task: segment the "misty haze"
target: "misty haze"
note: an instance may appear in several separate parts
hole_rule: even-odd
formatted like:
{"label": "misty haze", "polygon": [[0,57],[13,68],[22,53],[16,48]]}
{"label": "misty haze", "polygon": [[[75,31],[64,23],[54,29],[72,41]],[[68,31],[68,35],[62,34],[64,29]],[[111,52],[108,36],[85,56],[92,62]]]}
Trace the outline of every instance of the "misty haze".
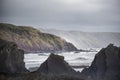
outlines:
{"label": "misty haze", "polygon": [[120,80],[120,11],[119,7],[120,7],[120,0],[1,0],[0,3],[0,65],[0,80]]}

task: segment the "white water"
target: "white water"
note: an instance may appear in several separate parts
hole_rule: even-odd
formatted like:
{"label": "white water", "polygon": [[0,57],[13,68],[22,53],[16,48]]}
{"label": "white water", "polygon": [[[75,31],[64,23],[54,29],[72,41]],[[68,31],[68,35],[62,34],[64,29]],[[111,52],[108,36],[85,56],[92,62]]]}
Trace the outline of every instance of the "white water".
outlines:
{"label": "white water", "polygon": [[[65,53],[60,53],[57,55],[61,55],[65,57],[65,61],[66,61],[72,66],[90,66],[92,61],[93,61],[94,57],[97,52],[82,52],[78,53],[70,52],[63,52]],[[29,53],[31,54],[27,54],[23,55],[25,56],[24,62],[25,60],[25,64],[27,69],[36,67],[40,67],[41,64],[49,57],[50,53]],[[84,68],[73,68],[77,71],[80,71]]]}

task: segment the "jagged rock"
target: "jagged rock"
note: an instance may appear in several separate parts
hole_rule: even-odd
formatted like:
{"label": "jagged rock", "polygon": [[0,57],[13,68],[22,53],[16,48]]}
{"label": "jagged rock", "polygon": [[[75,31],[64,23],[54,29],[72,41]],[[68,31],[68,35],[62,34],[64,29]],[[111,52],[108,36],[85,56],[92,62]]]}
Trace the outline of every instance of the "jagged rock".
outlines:
{"label": "jagged rock", "polygon": [[41,65],[39,69],[36,71],[39,72],[46,74],[75,74],[78,73],[71,68],[73,67],[70,67],[68,63],[64,61],[64,57],[62,56],[57,55],[53,54],[51,54],[47,60],[42,64]]}
{"label": "jagged rock", "polygon": [[28,72],[26,68],[25,69],[25,64],[23,60],[24,58],[24,51],[19,49],[18,49],[16,44],[12,42],[10,42],[0,39],[0,73],[23,73]]}
{"label": "jagged rock", "polygon": [[108,45],[107,47],[102,49],[101,51],[96,54],[95,58],[90,67],[83,70],[82,73],[85,77],[86,79],[87,80],[120,80],[120,47],[113,46],[113,44]]}

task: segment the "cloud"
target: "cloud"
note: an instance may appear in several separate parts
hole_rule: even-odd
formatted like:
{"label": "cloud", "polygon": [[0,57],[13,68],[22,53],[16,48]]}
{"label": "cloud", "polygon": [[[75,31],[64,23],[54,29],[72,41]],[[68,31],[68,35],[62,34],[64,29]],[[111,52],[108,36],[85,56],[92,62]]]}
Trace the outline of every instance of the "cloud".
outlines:
{"label": "cloud", "polygon": [[[106,31],[110,28],[114,30],[115,31],[120,30],[119,25],[120,27],[120,12],[119,7],[120,1],[118,0],[2,0],[2,10],[3,14],[1,15],[0,16],[2,20],[0,20],[1,21],[5,22],[9,22],[17,24],[21,24],[40,26],[50,28],[56,28],[58,29],[63,28],[61,29],[81,30],[84,26],[84,29],[91,28],[91,30],[96,31],[100,31],[96,29],[100,27],[106,27],[101,29],[106,29]],[[94,28],[95,27],[97,28]]]}

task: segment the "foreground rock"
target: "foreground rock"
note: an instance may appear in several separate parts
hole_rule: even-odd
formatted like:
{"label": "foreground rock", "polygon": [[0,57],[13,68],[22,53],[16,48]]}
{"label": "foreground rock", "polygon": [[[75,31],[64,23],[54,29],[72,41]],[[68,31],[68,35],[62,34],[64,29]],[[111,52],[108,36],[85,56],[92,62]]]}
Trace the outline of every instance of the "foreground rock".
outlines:
{"label": "foreground rock", "polygon": [[[0,80],[82,80],[84,79],[79,79],[81,78],[75,76],[71,76],[71,75],[76,72],[62,59],[64,59],[63,57],[52,54],[50,56],[48,62],[51,64],[47,66],[47,65],[44,66],[45,63],[43,63],[43,64],[39,70],[35,72],[28,72],[25,67],[24,60],[23,62],[24,55],[24,51],[19,49],[18,49],[16,44],[12,42],[8,42],[4,40],[0,39]],[[48,73],[58,73],[55,75],[50,75],[44,74],[43,75],[44,71]],[[61,73],[72,74],[70,75],[66,75]],[[54,69],[56,71],[53,71],[53,67]],[[58,74],[62,74],[63,75],[58,75]],[[47,67],[49,66],[51,65],[51,67]],[[53,61],[54,60],[56,61]],[[41,69],[43,70],[40,70]],[[58,69],[60,70],[57,70]],[[48,71],[50,72],[47,72]]]}
{"label": "foreground rock", "polygon": [[54,75],[63,74],[68,74],[72,75],[79,74],[73,69],[72,69],[71,65],[70,67],[68,63],[64,61],[64,57],[62,56],[57,55],[53,54],[51,54],[47,60],[42,64],[41,65],[39,69],[36,71],[39,72],[46,74],[56,74]]}
{"label": "foreground rock", "polygon": [[[46,75],[38,73],[30,73],[26,74],[18,74],[6,75],[2,75],[2,77],[0,77],[0,80],[84,80],[76,77],[75,77],[63,75],[55,75],[57,76],[53,75],[55,76],[50,75]],[[0,76],[1,76],[1,75],[0,74]]]}
{"label": "foreground rock", "polygon": [[116,47],[111,44],[107,47],[102,49],[101,51],[96,54],[95,58],[90,67],[83,70],[81,74],[72,69],[73,68],[69,66],[67,62],[64,61],[64,57],[59,55],[51,54],[47,60],[43,63],[37,71],[33,72],[28,72],[25,67],[24,60],[23,62],[24,55],[24,51],[18,49],[16,44],[12,42],[8,42],[4,40],[0,39],[0,80],[120,80],[120,47]]}
{"label": "foreground rock", "polygon": [[25,67],[25,64],[23,60],[24,58],[24,51],[19,49],[18,49],[16,44],[12,42],[8,42],[4,40],[0,39],[0,73],[24,73],[28,72]]}
{"label": "foreground rock", "polygon": [[120,80],[120,47],[116,47],[112,45],[114,44],[110,44],[108,47],[104,48],[99,52],[98,53],[95,57],[94,61],[93,61],[91,66],[90,67],[83,70],[82,74],[84,75],[86,80]]}

